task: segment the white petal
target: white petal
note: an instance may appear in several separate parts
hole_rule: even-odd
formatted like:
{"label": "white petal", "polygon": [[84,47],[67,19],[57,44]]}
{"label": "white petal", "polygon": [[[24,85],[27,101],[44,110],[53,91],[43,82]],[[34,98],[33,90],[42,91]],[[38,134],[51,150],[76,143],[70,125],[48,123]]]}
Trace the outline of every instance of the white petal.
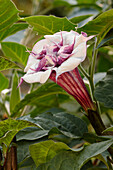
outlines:
{"label": "white petal", "polygon": [[56,77],[57,77],[61,74],[65,72],[73,70],[75,68],[80,64],[81,60],[80,58],[71,57],[68,59],[60,65],[56,71]]}
{"label": "white petal", "polygon": [[76,37],[76,36],[80,35],[78,33],[74,31],[70,31],[70,32],[65,33],[67,34],[62,34],[63,36],[63,45],[69,45],[73,44],[74,40]]}
{"label": "white petal", "polygon": [[28,83],[35,83],[36,82],[45,83],[49,77],[51,73],[51,69],[44,71],[36,72],[32,74],[26,74],[22,77],[24,81],[26,81]]}
{"label": "white petal", "polygon": [[81,34],[78,36],[76,36],[75,44],[74,48],[75,48],[80,44],[83,42],[86,42],[95,36],[92,36],[86,37]]}
{"label": "white petal", "polygon": [[38,64],[40,60],[38,60],[34,57],[31,55],[30,55],[28,59],[27,64],[24,70],[24,72],[27,72],[32,65],[38,62]]}
{"label": "white petal", "polygon": [[42,51],[44,46],[48,44],[48,41],[45,39],[38,41],[34,46],[32,51],[37,54],[41,52]]}
{"label": "white petal", "polygon": [[74,41],[75,36],[80,34],[76,33],[78,32],[72,31],[69,32],[65,31],[60,31],[62,32],[58,32],[52,35],[45,35],[44,37],[51,42],[53,42],[57,43],[61,42],[61,34],[63,38],[63,45],[69,45],[73,43]]}
{"label": "white petal", "polygon": [[47,41],[53,43],[50,45],[54,45],[54,41],[55,43],[59,43],[61,40],[61,33],[59,34],[54,35],[56,34],[53,35],[47,35],[43,36],[45,37]]}
{"label": "white petal", "polygon": [[73,51],[72,54],[74,54],[70,57],[80,58],[82,63],[83,60],[84,62],[85,57],[86,59],[86,55],[87,47],[86,42],[83,42],[77,46]]}

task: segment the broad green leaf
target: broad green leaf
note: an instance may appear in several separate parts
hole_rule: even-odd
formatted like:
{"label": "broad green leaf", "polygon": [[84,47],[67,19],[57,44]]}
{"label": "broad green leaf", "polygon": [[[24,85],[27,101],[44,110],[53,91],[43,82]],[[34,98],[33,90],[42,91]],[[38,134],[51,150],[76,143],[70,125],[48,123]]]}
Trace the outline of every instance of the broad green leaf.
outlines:
{"label": "broad green leaf", "polygon": [[1,56],[0,57],[0,71],[14,68],[19,69],[20,67],[18,65],[11,61]]}
{"label": "broad green leaf", "polygon": [[12,88],[10,100],[10,110],[11,114],[14,108],[15,108],[16,104],[20,102],[20,89],[16,87],[18,87],[19,81],[18,82],[19,78],[17,72],[15,71],[13,76],[12,83]]}
{"label": "broad green leaf", "polygon": [[[53,114],[49,112],[48,113],[42,114],[34,118],[30,118],[29,116],[25,116],[20,119],[30,121],[36,124],[39,124],[46,132],[46,134],[48,129],[49,135],[53,136],[57,134],[62,134],[67,137],[70,138],[78,139],[82,138],[84,133],[88,132],[87,126],[85,122],[79,118],[67,113],[63,112]],[[22,139],[26,139],[26,135],[31,132],[29,128],[29,132],[24,133],[24,130],[23,132],[19,132],[21,136],[19,137]],[[38,132],[37,130],[37,136],[39,132],[39,136],[40,136],[42,132],[40,131]],[[27,135],[27,140],[29,137],[29,141],[31,137],[30,136],[28,137]],[[35,135],[34,138],[36,137]],[[35,134],[35,131],[34,132]]]}
{"label": "broad green leaf", "polygon": [[89,15],[87,15],[77,16],[70,19],[71,22],[75,24],[77,24],[82,21],[92,16],[90,13]]}
{"label": "broad green leaf", "polygon": [[34,27],[34,31],[35,29],[38,33],[40,35],[53,34],[60,31],[60,30],[62,31],[66,31],[75,30],[75,27],[76,25],[72,23],[66,18],[61,18],[53,16],[30,16],[32,17],[27,17],[24,19],[23,20],[28,22],[30,25]]}
{"label": "broad green leaf", "polygon": [[46,130],[35,127],[31,127],[33,128],[26,128],[20,131],[19,132],[16,136],[17,140],[17,141],[24,140],[34,140],[38,139],[43,138],[43,137],[48,135],[49,130]]}
{"label": "broad green leaf", "polygon": [[7,56],[7,58],[11,59],[13,61],[23,64],[25,66],[27,62],[29,54],[29,53],[26,52],[26,47],[23,45],[13,42],[3,42],[1,43],[2,49],[3,51],[5,56]]}
{"label": "broad green leaf", "polygon": [[48,162],[50,160],[58,153],[65,150],[71,150],[71,148],[70,148],[65,144],[61,142],[55,142],[51,140],[47,141],[41,142],[40,143],[34,144],[30,146],[29,147],[30,152],[31,156],[33,159],[37,167],[41,164],[44,163]]}
{"label": "broad green leaf", "polygon": [[1,73],[0,74],[0,92],[5,89],[8,88],[9,82],[7,78]]}
{"label": "broad green leaf", "polygon": [[[48,163],[40,165],[37,169],[38,170],[50,170],[48,169],[55,170],[53,169],[62,170],[60,169],[65,170],[72,170],[72,169],[76,170],[80,170],[83,165],[91,158],[96,156],[100,154],[110,147],[113,143],[113,140],[109,140],[107,141],[101,142],[92,144],[88,146],[85,147],[82,151],[78,152],[68,151],[64,151],[60,152],[52,159]],[[47,159],[46,160],[47,162]]]}
{"label": "broad green leaf", "polygon": [[8,27],[9,27],[15,22],[19,19],[18,14],[19,12],[16,7],[13,3],[12,1],[8,0],[0,0],[0,33],[2,34],[4,30],[8,29]]}
{"label": "broad green leaf", "polygon": [[0,35],[0,41],[1,41],[7,37],[13,34],[14,34],[19,31],[22,30],[26,29],[28,26],[28,24],[24,23],[16,23],[14,24],[10,27],[7,29],[3,31],[2,32]]}
{"label": "broad green leaf", "polygon": [[109,108],[113,108],[113,69],[110,69],[107,73],[106,77],[98,83],[98,87],[97,85],[94,92],[95,97],[98,101],[103,103],[105,107]]}
{"label": "broad green leaf", "polygon": [[8,148],[11,142],[14,137],[20,130],[25,128],[28,127],[34,126],[41,127],[33,123],[23,120],[19,120],[7,119],[8,120],[1,121],[0,124],[0,145],[4,145],[3,144]]}
{"label": "broad green leaf", "polygon": [[[17,148],[17,152],[18,164],[19,168],[22,164],[23,167],[25,165],[23,165],[25,161],[26,163],[26,159],[31,158],[32,160],[29,150],[29,146],[34,144],[37,143],[48,140],[47,136],[44,137],[40,139],[34,140],[21,140],[16,142],[18,146]],[[33,128],[35,127],[28,127],[32,129]],[[17,135],[16,136],[17,138]]]}
{"label": "broad green leaf", "polygon": [[[91,21],[89,21],[86,25],[82,26],[84,27],[78,28],[79,33],[81,31],[83,31],[89,34],[89,35],[93,35],[100,34],[102,38],[103,37],[104,37],[113,26],[113,9],[109,10],[101,14],[95,19]],[[101,40],[100,38],[99,40]]]}
{"label": "broad green leaf", "polygon": [[[26,95],[24,99],[19,102],[21,103],[18,103],[15,107],[14,112],[13,110],[13,115],[16,115],[17,113],[19,114],[20,109],[21,109],[27,105],[32,105],[37,104],[38,107],[38,102],[39,100],[39,104],[41,100],[43,103],[43,99],[44,101],[46,100],[47,102],[46,98],[47,100],[49,96],[53,96],[57,94],[63,94],[67,95],[66,94],[61,87],[60,88],[57,84],[53,83],[47,83],[49,84],[45,84],[41,86],[36,90],[31,93]],[[49,100],[48,103],[49,105]]]}

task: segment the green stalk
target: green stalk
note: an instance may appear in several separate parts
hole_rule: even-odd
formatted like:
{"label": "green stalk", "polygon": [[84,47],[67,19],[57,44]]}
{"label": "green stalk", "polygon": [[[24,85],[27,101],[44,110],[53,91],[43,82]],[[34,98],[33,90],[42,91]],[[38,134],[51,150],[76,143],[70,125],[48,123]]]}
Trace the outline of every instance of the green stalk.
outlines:
{"label": "green stalk", "polygon": [[89,74],[85,71],[81,64],[78,66],[78,67],[82,74],[89,80],[90,78]]}
{"label": "green stalk", "polygon": [[90,83],[92,91],[93,94],[94,90],[94,87],[93,78],[95,70],[95,66],[97,57],[98,49],[96,49],[97,45],[97,39],[95,36],[95,42],[93,54],[91,66],[90,77]]}

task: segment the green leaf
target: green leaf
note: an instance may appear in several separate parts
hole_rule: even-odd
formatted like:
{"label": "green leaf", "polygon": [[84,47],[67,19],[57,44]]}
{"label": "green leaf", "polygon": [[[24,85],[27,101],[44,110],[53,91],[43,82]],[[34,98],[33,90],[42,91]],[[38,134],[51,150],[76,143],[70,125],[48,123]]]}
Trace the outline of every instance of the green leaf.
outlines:
{"label": "green leaf", "polygon": [[98,0],[78,0],[76,1],[80,4],[83,3],[87,4],[90,3],[88,4],[94,3],[98,2],[96,1]]}
{"label": "green leaf", "polygon": [[0,92],[5,89],[8,88],[9,82],[7,78],[1,73],[0,74]]}
{"label": "green leaf", "polygon": [[[31,111],[28,113],[32,116],[30,117],[34,117],[38,115],[38,113],[40,114],[45,112],[46,111],[47,111],[52,108],[60,108],[62,103],[66,103],[64,102],[71,100],[69,96],[67,94],[63,95],[65,94],[57,94],[55,95],[51,95],[44,98],[38,100],[33,103],[34,105],[35,103],[35,107],[37,108],[35,108]],[[64,110],[63,108],[62,110]]]}
{"label": "green leaf", "polygon": [[105,46],[109,46],[113,45],[113,29],[111,29],[107,34],[103,40],[101,41],[97,47],[98,48]]}
{"label": "green leaf", "polygon": [[106,77],[98,83],[98,84],[95,89],[94,93],[95,97],[98,101],[103,103],[105,107],[109,108],[113,108],[113,69],[110,69],[107,73]]}
{"label": "green leaf", "polygon": [[18,79],[19,81],[19,78],[17,73],[16,70],[13,76],[12,83],[12,88],[10,100],[10,110],[11,114],[14,108],[15,108],[16,104],[20,102],[20,90],[21,89],[17,88],[19,83]]}
{"label": "green leaf", "polygon": [[46,141],[31,145],[29,147],[30,152],[31,156],[33,159],[37,167],[41,164],[44,163],[45,163],[52,159],[55,155],[61,151],[68,150],[70,150],[70,148],[65,144],[61,142],[55,143],[54,141],[50,140],[48,141]]}
{"label": "green leaf", "polygon": [[102,34],[101,35],[101,37],[104,37],[113,26],[113,9],[112,9],[110,10],[109,10],[101,14],[95,19],[91,21],[89,21],[86,25],[82,26],[84,27],[78,28],[79,33],[81,31],[83,31],[87,33],[90,35]]}
{"label": "green leaf", "polygon": [[24,23],[16,23],[14,24],[10,27],[2,32],[0,35],[0,41],[1,41],[7,37],[13,34],[14,34],[19,31],[26,29],[28,26],[28,24]]}
{"label": "green leaf", "polygon": [[33,123],[23,120],[19,120],[7,119],[8,120],[1,121],[0,124],[0,145],[4,145],[3,144],[8,148],[11,142],[14,137],[20,130],[25,128],[28,127],[34,126],[41,127]]}
{"label": "green leaf", "polygon": [[[54,136],[58,134],[62,134],[67,137],[70,138],[74,138],[75,140],[80,139],[82,138],[84,133],[88,132],[87,126],[85,122],[79,118],[74,116],[74,115],[69,114],[64,112],[56,113],[54,114],[49,112],[49,113],[42,114],[34,118],[30,118],[29,116],[25,116],[20,119],[30,121],[36,124],[38,124],[47,132],[48,129],[49,135]],[[24,132],[21,134],[22,138],[22,139],[26,139],[26,136]],[[40,135],[40,131],[38,132],[37,130],[37,136],[39,132],[39,137]],[[35,131],[34,132],[35,134]],[[28,140],[28,137],[27,138]],[[29,138],[30,140],[30,137]]]}
{"label": "green leaf", "polygon": [[19,69],[20,67],[18,65],[11,61],[1,56],[0,57],[0,71],[14,68]]}
{"label": "green leaf", "polygon": [[24,140],[34,140],[38,139],[43,138],[43,137],[48,135],[49,130],[46,130],[35,127],[31,127],[33,128],[26,128],[20,131],[19,132],[16,136],[17,140],[17,141]]}
{"label": "green leaf", "polygon": [[0,1],[0,33],[3,33],[3,31],[9,28],[13,23],[17,21],[19,17],[18,16],[19,11],[18,11],[16,7],[13,3],[12,1],[8,0],[3,0],[5,1],[1,0]]}
{"label": "green leaf", "polygon": [[83,137],[85,141],[89,142],[90,143],[96,143],[98,141],[103,141],[111,139],[110,138],[110,136],[99,136],[93,133],[84,133]]}
{"label": "green leaf", "polygon": [[[111,68],[113,68],[113,58],[112,53],[110,56],[110,52],[109,48],[101,47],[103,48],[99,48],[99,51],[98,56],[99,54],[97,65],[97,70],[95,71],[100,72],[106,72]],[[113,49],[113,48],[111,48],[111,53]]]}
{"label": "green leaf", "polygon": [[109,127],[102,132],[105,133],[103,132],[113,131],[113,126]]}
{"label": "green leaf", "polygon": [[90,13],[89,15],[87,15],[77,16],[70,19],[71,22],[75,24],[77,24],[82,21],[92,16]]}
{"label": "green leaf", "polygon": [[31,105],[38,104],[38,100],[39,102],[42,101],[42,103],[44,99],[44,101],[46,100],[47,102],[46,98],[47,100],[49,96],[53,96],[57,94],[63,94],[67,95],[66,94],[61,87],[60,88],[57,84],[53,83],[48,83],[46,84],[45,84],[41,86],[36,90],[31,93],[26,95],[24,99],[20,101],[20,103],[16,105],[14,110],[13,112],[13,116],[15,115],[16,117],[16,115],[20,110],[21,109],[27,105]]}
{"label": "green leaf", "polygon": [[[55,170],[53,169],[62,170],[60,169],[65,170],[72,170],[72,169],[76,170],[80,170],[83,165],[91,158],[96,156],[100,154],[110,147],[113,143],[113,140],[110,140],[102,142],[92,144],[88,146],[86,146],[83,150],[79,152],[65,151],[60,152],[52,159],[48,163],[40,165],[37,169],[38,170],[50,170],[48,169]],[[47,159],[46,160],[47,162]]]}
{"label": "green leaf", "polygon": [[38,33],[40,35],[53,34],[60,31],[60,30],[62,31],[66,31],[75,30],[75,27],[76,25],[72,23],[66,18],[61,18],[53,16],[30,16],[32,17],[27,17],[22,20],[29,22],[28,23],[35,28],[33,29],[36,30]]}
{"label": "green leaf", "polygon": [[29,54],[29,53],[26,52],[26,47],[23,45],[13,42],[2,42],[1,45],[3,51],[5,56],[7,56],[7,58],[11,59],[13,61],[23,64],[25,66],[27,62]]}

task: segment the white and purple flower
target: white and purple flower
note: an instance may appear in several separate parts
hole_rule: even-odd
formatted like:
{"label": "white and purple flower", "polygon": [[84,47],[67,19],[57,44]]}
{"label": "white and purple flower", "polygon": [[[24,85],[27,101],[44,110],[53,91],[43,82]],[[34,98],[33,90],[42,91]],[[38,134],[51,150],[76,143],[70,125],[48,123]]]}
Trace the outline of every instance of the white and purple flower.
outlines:
{"label": "white and purple flower", "polygon": [[44,38],[46,39],[41,40],[35,44],[31,52],[26,66],[24,71],[27,72],[21,79],[20,85],[24,80],[28,83],[34,83],[36,82],[45,83],[48,79],[49,78],[58,84],[62,87],[78,101],[84,109],[86,112],[88,108],[93,109],[94,105],[91,99],[82,79],[80,75],[79,74],[77,67],[81,62],[85,60],[86,56],[87,46],[86,42],[95,36],[91,36],[87,37],[87,34],[83,32],[80,34],[74,31],[66,32],[68,31],[62,31],[57,33],[53,35],[45,35]]}

